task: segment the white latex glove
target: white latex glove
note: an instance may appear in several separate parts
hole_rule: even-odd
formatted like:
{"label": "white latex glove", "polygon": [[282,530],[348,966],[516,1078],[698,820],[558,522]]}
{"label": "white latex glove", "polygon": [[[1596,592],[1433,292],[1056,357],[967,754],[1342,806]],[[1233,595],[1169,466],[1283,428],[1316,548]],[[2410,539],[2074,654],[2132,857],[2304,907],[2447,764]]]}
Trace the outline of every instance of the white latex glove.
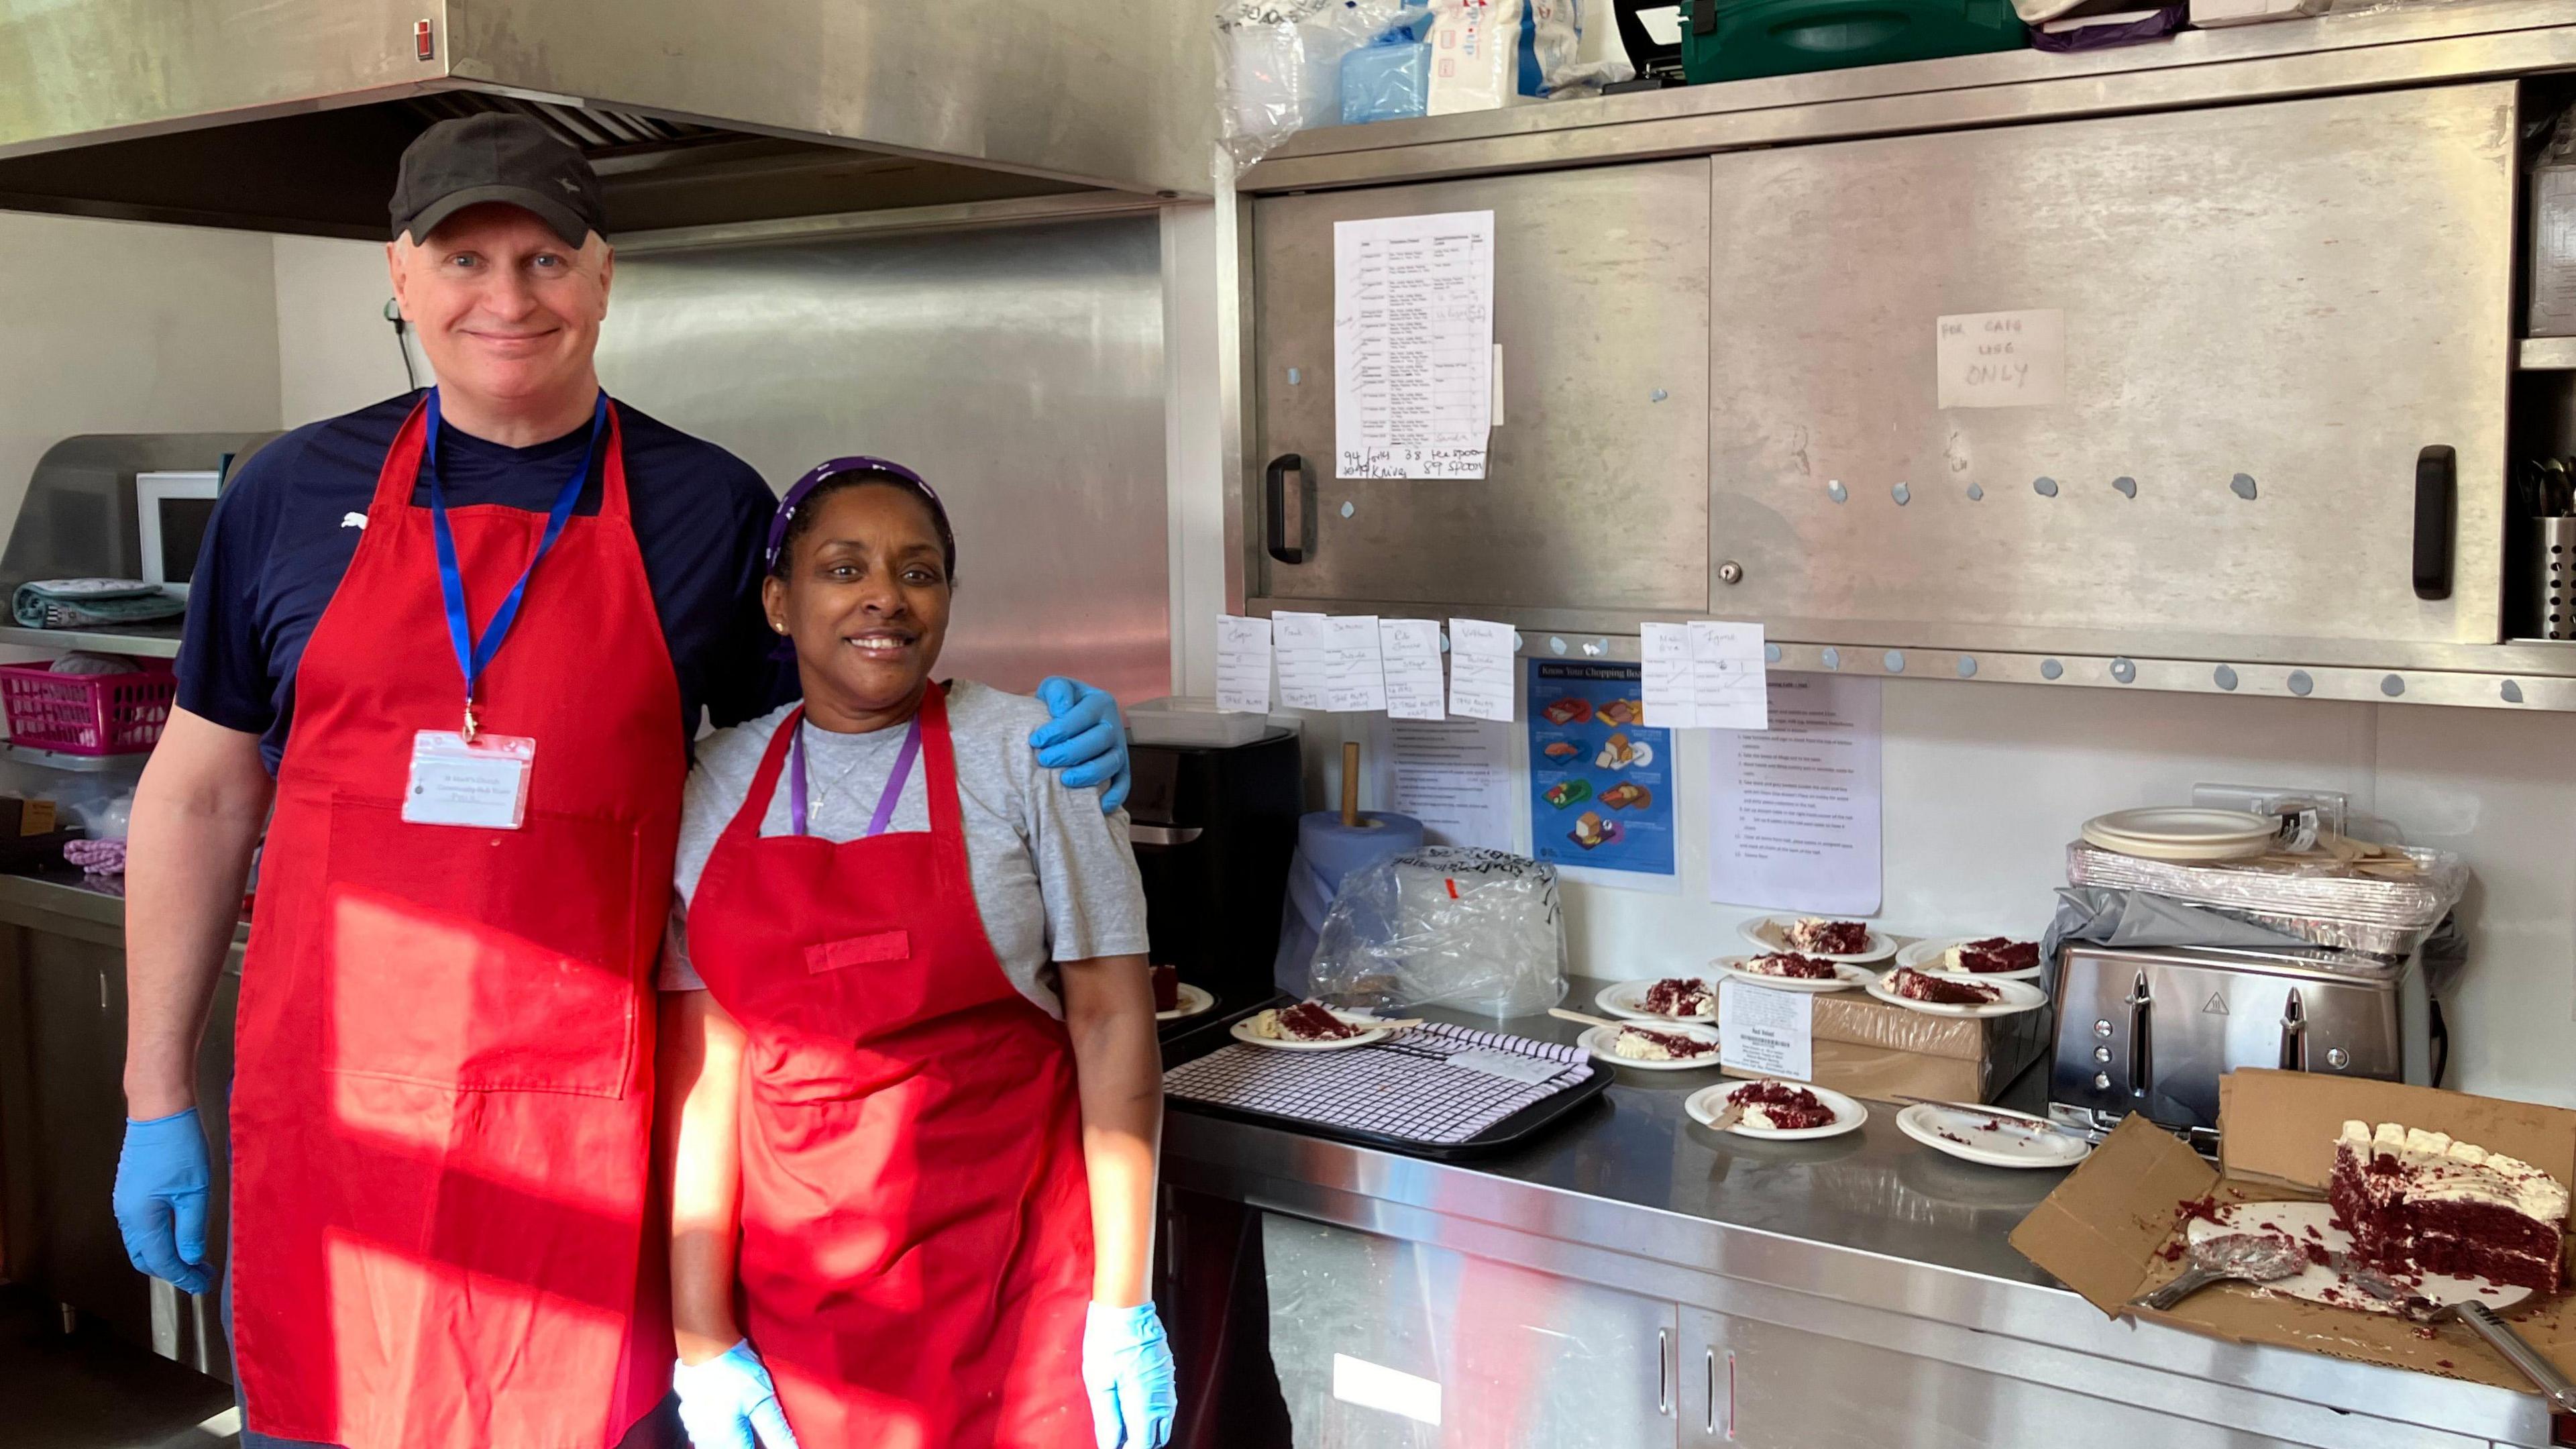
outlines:
{"label": "white latex glove", "polygon": [[747,1341],[739,1341],[723,1354],[695,1365],[677,1363],[672,1377],[682,1423],[695,1449],[800,1449],[779,1405],[771,1376]]}

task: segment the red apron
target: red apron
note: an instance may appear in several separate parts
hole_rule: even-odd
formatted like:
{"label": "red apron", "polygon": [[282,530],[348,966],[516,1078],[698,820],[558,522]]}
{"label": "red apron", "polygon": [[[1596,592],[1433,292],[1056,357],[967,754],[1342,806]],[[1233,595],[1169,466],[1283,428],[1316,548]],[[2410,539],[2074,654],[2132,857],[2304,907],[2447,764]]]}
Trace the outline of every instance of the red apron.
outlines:
{"label": "red apron", "polygon": [[779,726],[745,802],[713,850],[688,913],[691,961],[748,1037],[743,1110],[740,1273],[751,1340],[773,1373],[788,1421],[806,1449],[977,1449],[986,1445],[1088,1449],[1094,1442],[1079,1353],[1094,1258],[1073,1062],[1065,1028],[1014,989],[991,949],[971,889],[944,698],[935,688],[923,703],[921,751],[932,829],[841,842],[758,833],[802,711]]}
{"label": "red apron", "polygon": [[[303,653],[240,996],[232,1129],[234,1346],[250,1429],[364,1449],[602,1449],[663,1397],[672,1356],[659,1234],[647,1235],[652,1053],[650,975],[665,918],[684,770],[677,683],[632,528],[615,411],[611,408],[598,515],[572,518],[529,582],[520,619],[486,673],[477,712],[486,731],[537,741],[522,829],[411,825],[398,818],[416,731],[458,729],[464,685],[447,640],[428,510],[412,505],[425,421],[417,407],[391,445],[355,556]],[[501,505],[449,510],[474,627],[480,631],[534,551],[547,516]]]}

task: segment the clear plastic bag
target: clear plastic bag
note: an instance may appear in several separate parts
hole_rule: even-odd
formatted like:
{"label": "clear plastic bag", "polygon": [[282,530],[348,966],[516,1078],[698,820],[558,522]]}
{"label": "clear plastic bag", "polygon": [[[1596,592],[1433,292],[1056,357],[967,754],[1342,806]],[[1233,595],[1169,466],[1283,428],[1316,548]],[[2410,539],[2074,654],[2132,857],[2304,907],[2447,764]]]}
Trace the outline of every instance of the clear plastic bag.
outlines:
{"label": "clear plastic bag", "polygon": [[1366,45],[1397,19],[1401,0],[1237,0],[1218,13],[1215,27],[1221,139],[1238,167],[1247,167],[1299,129],[1340,124],[1340,65],[1345,55]]}
{"label": "clear plastic bag", "polygon": [[1427,847],[1360,870],[1345,880],[1324,920],[1309,980],[1309,996],[1346,1008],[1403,1009],[1432,1004],[1497,1017],[1532,1015],[1560,1003],[1566,991],[1566,953],[1555,869],[1524,857],[1479,848]]}

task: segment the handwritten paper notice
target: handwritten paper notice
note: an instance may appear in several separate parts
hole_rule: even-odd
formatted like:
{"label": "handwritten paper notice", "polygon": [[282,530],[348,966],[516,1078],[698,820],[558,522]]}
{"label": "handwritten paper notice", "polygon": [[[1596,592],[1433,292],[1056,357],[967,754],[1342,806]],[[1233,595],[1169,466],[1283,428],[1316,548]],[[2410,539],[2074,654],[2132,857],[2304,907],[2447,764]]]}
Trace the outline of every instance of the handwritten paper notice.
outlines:
{"label": "handwritten paper notice", "polygon": [[1795,673],[1770,677],[1768,729],[1717,733],[1714,740],[1710,891],[1718,902],[1841,916],[1876,914],[1882,898],[1881,681],[1863,676]]}
{"label": "handwritten paper notice", "polygon": [[2065,332],[2063,311],[2047,309],[1938,317],[1936,352],[1939,408],[1989,408],[2046,406],[2063,402],[2065,390]]}
{"label": "handwritten paper notice", "polygon": [[1450,621],[1451,648],[1449,713],[1463,717],[1508,722],[1514,720],[1514,658],[1517,632],[1508,624],[1453,617]]}
{"label": "handwritten paper notice", "polygon": [[1757,623],[1696,620],[1687,625],[1696,726],[1703,728],[1760,729],[1768,726],[1765,680],[1767,672],[1763,626]]}
{"label": "handwritten paper notice", "polygon": [[1336,476],[1341,478],[1482,479],[1494,404],[1493,311],[1494,215],[1481,211],[1337,222],[1335,228]]}
{"label": "handwritten paper notice", "polygon": [[1760,729],[1767,725],[1766,666],[1762,625],[1727,621],[1692,621],[1686,624],[1650,623],[1641,624],[1642,696],[1646,724],[1660,728]]}
{"label": "handwritten paper notice", "polygon": [[1330,642],[1327,617],[1321,614],[1280,611],[1272,614],[1281,703],[1290,709],[1329,709]]}
{"label": "handwritten paper notice", "polygon": [[1726,1067],[1755,1074],[1803,1081],[1813,1079],[1812,1034],[1813,993],[1791,992],[1757,986],[1732,978],[1719,983],[1720,1062]]}
{"label": "handwritten paper notice", "polygon": [[1269,713],[1271,700],[1272,642],[1271,621],[1266,618],[1221,615],[1218,621],[1217,706],[1221,712]]}
{"label": "handwritten paper notice", "polygon": [[1382,710],[1388,705],[1383,679],[1379,618],[1375,616],[1333,616],[1327,620],[1329,655],[1326,682],[1329,709],[1337,712]]}
{"label": "handwritten paper notice", "polygon": [[1431,721],[1445,720],[1445,680],[1441,660],[1439,625],[1436,620],[1383,618],[1379,620],[1387,714],[1396,719]]}

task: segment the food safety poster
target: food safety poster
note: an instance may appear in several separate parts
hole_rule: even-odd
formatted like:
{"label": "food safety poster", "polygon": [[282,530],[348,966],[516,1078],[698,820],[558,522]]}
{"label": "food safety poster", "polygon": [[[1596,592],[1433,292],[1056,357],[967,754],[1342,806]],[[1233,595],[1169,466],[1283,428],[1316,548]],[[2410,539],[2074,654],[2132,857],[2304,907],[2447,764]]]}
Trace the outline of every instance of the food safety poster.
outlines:
{"label": "food safety poster", "polygon": [[[1677,872],[1673,783],[1676,762],[1673,732],[1643,725],[1641,666],[1635,664],[1530,661],[1527,668],[1533,856],[1560,867],[1626,873],[1630,885],[1669,889]],[[1664,877],[1659,887],[1633,877]]]}

